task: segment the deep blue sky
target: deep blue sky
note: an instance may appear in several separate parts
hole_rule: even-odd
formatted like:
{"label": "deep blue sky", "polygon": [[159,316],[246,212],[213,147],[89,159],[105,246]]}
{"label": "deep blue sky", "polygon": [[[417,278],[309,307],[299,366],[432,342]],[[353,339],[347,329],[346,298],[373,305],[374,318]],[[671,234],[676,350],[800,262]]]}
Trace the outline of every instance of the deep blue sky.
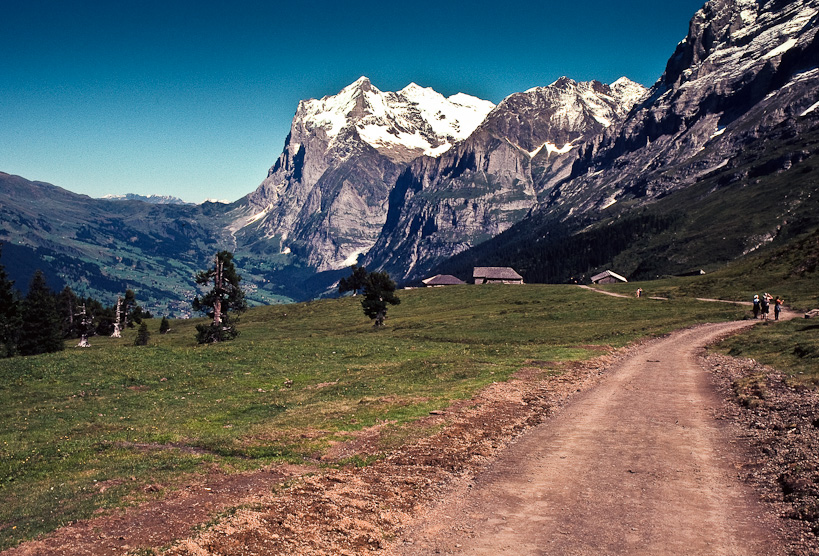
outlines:
{"label": "deep blue sky", "polygon": [[111,193],[171,194],[196,203],[208,198],[235,200],[256,188],[280,152],[299,100],[333,94],[364,74],[382,91],[395,91],[414,81],[448,95],[462,91],[497,103],[511,93],[551,83],[563,74],[577,80],[597,79],[609,83],[624,75],[649,87],[660,76],[671,53],[687,32],[689,20],[705,0],[544,1],[514,2],[476,0],[396,2],[370,1],[237,1],[229,2],[156,0],[57,1],[26,0],[2,3],[0,18],[0,171],[51,183],[79,193],[100,196]]}

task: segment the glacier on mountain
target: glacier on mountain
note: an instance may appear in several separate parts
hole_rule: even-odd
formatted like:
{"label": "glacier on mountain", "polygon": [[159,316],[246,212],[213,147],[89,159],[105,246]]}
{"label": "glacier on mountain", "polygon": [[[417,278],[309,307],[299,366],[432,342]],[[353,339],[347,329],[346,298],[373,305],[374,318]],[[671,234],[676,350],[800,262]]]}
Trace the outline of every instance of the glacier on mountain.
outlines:
{"label": "glacier on mountain", "polygon": [[308,130],[321,128],[332,144],[346,127],[354,127],[363,141],[377,149],[388,151],[394,147],[403,147],[418,156],[423,154],[437,156],[449,149],[454,142],[467,138],[494,107],[493,103],[462,93],[446,98],[432,89],[412,83],[397,92],[383,92],[371,84],[368,78],[362,77],[335,95],[300,102],[298,114]]}

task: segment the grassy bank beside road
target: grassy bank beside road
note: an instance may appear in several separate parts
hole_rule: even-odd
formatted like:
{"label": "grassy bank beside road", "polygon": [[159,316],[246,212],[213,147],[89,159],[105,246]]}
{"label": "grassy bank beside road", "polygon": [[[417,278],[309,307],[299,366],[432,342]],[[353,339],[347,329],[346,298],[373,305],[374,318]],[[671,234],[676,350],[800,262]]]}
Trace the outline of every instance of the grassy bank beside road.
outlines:
{"label": "grassy bank beside road", "polygon": [[[332,442],[348,440],[355,431],[378,424],[385,425],[384,452],[407,440],[405,424],[457,399],[468,398],[488,383],[505,380],[528,362],[546,363],[590,358],[600,353],[600,347],[618,348],[636,340],[700,322],[741,318],[745,310],[731,305],[688,301],[613,298],[569,286],[463,286],[400,292],[401,305],[390,308],[386,329],[376,331],[362,312],[357,297],[250,309],[242,318],[239,339],[221,345],[199,346],[195,344],[195,321],[174,321],[169,335],[158,334],[159,318],[150,322],[151,340],[147,347],[133,347],[135,331],[129,330],[122,339],[92,338],[92,347],[33,357],[0,360],[0,500],[0,550],[106,508],[163,495],[147,484],[168,488],[184,483],[184,475],[216,468],[228,471],[251,469],[277,462],[318,463]],[[363,464],[363,457],[333,464]]]}

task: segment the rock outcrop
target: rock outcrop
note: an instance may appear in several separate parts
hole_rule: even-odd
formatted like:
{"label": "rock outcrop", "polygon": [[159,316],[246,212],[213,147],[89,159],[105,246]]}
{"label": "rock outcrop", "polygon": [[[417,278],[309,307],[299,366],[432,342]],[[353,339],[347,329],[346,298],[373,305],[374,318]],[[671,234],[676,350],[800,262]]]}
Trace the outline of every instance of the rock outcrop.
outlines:
{"label": "rock outcrop", "polygon": [[461,93],[445,98],[431,89],[412,84],[398,92],[381,92],[363,76],[336,95],[300,102],[282,153],[259,188],[240,202],[234,213],[232,229],[238,243],[252,249],[255,243],[277,241],[281,253],[295,253],[302,263],[321,271],[348,266],[373,245],[385,221],[389,191],[408,162],[422,155],[438,155],[449,149],[454,142],[467,137],[493,107],[492,103]]}
{"label": "rock outcrop", "polygon": [[524,218],[552,182],[568,175],[580,145],[612,124],[621,120],[646,91],[643,87],[624,78],[609,86],[595,81],[580,83],[564,77],[552,84],[509,96],[494,109],[472,135],[439,157],[422,157],[415,160],[402,172],[389,196],[389,207],[382,233],[366,259],[367,265],[385,269],[401,279],[418,277],[436,263],[498,234]]}
{"label": "rock outcrop", "polygon": [[783,122],[798,120],[806,111],[815,110],[819,94],[819,48],[817,37],[819,2],[812,0],[786,2],[779,0],[711,0],[691,19],[688,36],[678,44],[662,76],[628,118],[581,148],[569,180],[564,181],[553,193],[547,205],[560,207],[575,214],[606,208],[616,203],[633,199],[649,201],[696,182],[699,178],[722,167],[745,146]]}

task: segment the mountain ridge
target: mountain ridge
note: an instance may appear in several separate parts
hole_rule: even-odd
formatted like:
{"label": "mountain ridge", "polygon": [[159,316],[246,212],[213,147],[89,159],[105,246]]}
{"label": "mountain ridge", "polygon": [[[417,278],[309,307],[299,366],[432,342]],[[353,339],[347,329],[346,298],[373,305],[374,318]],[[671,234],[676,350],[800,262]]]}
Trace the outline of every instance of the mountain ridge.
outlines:
{"label": "mountain ridge", "polygon": [[[95,200],[0,173],[0,178],[16,187],[0,207],[0,239],[15,246],[15,253],[44,261],[74,287],[96,284],[101,292],[143,282],[154,298],[191,295],[185,284],[217,247],[233,250],[254,303],[311,298],[327,290],[353,262],[384,270],[409,283],[452,261],[487,266],[489,260],[524,266],[538,258],[540,280],[571,280],[603,265],[616,265],[638,276],[654,276],[696,264],[721,264],[819,227],[813,216],[817,144],[811,131],[819,114],[819,0],[709,0],[691,19],[688,33],[670,56],[664,73],[648,91],[624,78],[609,84],[564,79],[509,96],[496,106],[459,93],[448,98],[413,83],[395,93],[383,93],[363,77],[336,94],[300,102],[281,153],[258,188],[233,204],[169,205]],[[549,274],[545,253],[560,253],[560,245],[590,250],[595,257],[577,258],[577,267]],[[713,222],[730,224],[730,231],[720,232]],[[754,203],[765,203],[767,219]]]}

